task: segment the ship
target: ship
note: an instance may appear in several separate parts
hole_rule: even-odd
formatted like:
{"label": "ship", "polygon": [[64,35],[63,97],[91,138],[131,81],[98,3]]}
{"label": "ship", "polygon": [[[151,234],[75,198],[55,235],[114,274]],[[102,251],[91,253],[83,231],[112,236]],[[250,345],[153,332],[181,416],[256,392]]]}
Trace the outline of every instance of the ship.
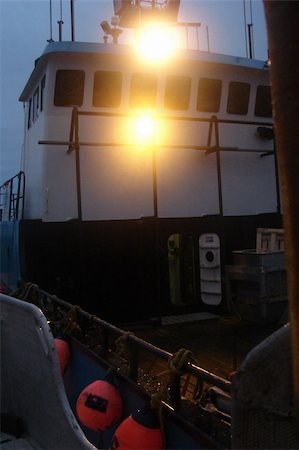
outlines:
{"label": "ship", "polygon": [[[160,62],[141,60],[132,47],[118,44],[121,28],[154,20],[176,22],[179,0],[140,2],[114,0],[115,17],[110,24],[103,21],[104,43],[90,43],[71,41],[50,42],[35,63],[34,69],[20,97],[25,106],[25,132],[21,172],[1,186],[1,326],[2,338],[1,387],[1,444],[3,448],[108,448],[147,448],[297,448],[295,400],[292,391],[292,359],[289,322],[251,351],[228,379],[200,367],[191,352],[183,348],[174,353],[163,350],[118,326],[122,324],[146,324],[153,327],[190,318],[195,321],[202,314],[212,317],[254,310],[259,320],[266,321],[275,308],[276,321],[286,310],[284,249],[279,172],[272,112],[269,62],[185,49]],[[147,352],[164,362],[157,373],[151,377],[144,358]],[[100,389],[108,385],[114,396],[112,400]],[[274,402],[273,391],[282,385],[282,392]],[[144,431],[148,441],[136,440],[140,430]],[[190,381],[193,386],[191,399],[186,392]],[[248,295],[254,300],[248,310]],[[274,382],[268,392],[269,378]]]}
{"label": "ship", "polygon": [[[235,263],[236,251],[256,248],[257,229],[282,229],[279,178],[272,117],[268,61],[216,54],[196,49],[181,49],[161,61],[143,49],[140,36],[141,57],[135,46],[116,43],[123,28],[153,21],[152,10],[157,16],[156,21],[171,23],[168,39],[174,41],[179,1],[149,7],[147,2],[138,5],[114,2],[119,25],[102,24],[105,35],[104,43],[67,41],[49,42],[43,53],[35,62],[35,67],[20,97],[25,109],[25,129],[21,172],[1,186],[1,225],[5,245],[0,282],[12,291],[21,282],[33,282],[63,298],[71,298],[87,310],[115,323],[161,321],[164,317],[203,313],[221,314],[228,310],[230,301],[227,291],[230,265]],[[159,35],[158,49],[167,47],[168,40]],[[98,302],[88,302],[96,294]]]}

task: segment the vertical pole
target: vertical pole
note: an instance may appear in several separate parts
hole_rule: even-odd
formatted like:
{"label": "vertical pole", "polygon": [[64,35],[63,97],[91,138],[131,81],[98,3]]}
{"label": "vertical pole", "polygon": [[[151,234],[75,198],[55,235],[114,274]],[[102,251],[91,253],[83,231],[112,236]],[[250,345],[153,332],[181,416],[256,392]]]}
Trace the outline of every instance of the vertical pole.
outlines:
{"label": "vertical pole", "polygon": [[251,60],[253,56],[252,47],[252,24],[249,24],[247,25],[248,29],[248,34],[249,50],[249,57]]}
{"label": "vertical pole", "polygon": [[57,22],[59,26],[59,42],[63,41],[62,40],[62,26],[63,22],[64,21],[60,20]]}
{"label": "vertical pole", "polygon": [[280,213],[281,213],[281,209],[280,190],[280,183],[279,170],[277,156],[276,139],[274,134],[273,142],[274,150],[274,155],[275,173],[276,187],[277,205],[277,212]]}
{"label": "vertical pole", "polygon": [[207,42],[208,52],[210,52],[210,46],[209,31],[208,26],[206,26],[206,30]]}
{"label": "vertical pole", "polygon": [[[159,229],[158,206],[158,199],[157,176],[157,161],[156,146],[154,141],[152,147],[152,171],[153,193],[153,201],[154,223],[154,237],[155,255],[156,277],[156,303],[159,308],[160,304],[161,287],[160,262],[160,254],[159,247],[160,249],[159,236]],[[160,313],[159,310],[156,312]]]}
{"label": "vertical pole", "polygon": [[158,208],[157,189],[157,170],[156,153],[156,149],[155,144],[152,144],[152,169],[153,189],[153,201],[154,217],[157,218],[158,218]]}
{"label": "vertical pole", "polygon": [[50,11],[49,10],[50,24],[50,36],[48,40],[48,42],[53,42],[52,29],[52,0],[49,1],[49,5]]}
{"label": "vertical pole", "polygon": [[197,48],[198,52],[200,50],[199,37],[199,29],[198,25],[195,26],[196,30],[196,34]]}
{"label": "vertical pole", "polygon": [[57,22],[59,26],[59,42],[63,41],[62,40],[62,26],[64,22],[63,23],[62,16],[62,0],[60,0],[60,20]]}
{"label": "vertical pole", "polygon": [[74,123],[75,143],[74,145],[75,149],[76,171],[76,178],[77,198],[77,202],[78,218],[81,222],[82,218],[82,213],[81,192],[81,185],[80,164],[80,153],[79,132],[79,128],[78,111],[76,107],[73,110]]}
{"label": "vertical pole", "polygon": [[297,430],[299,430],[299,276],[299,205],[298,201],[299,183],[299,157],[298,148],[299,138],[298,115],[299,93],[299,74],[296,68],[299,67],[299,55],[298,32],[299,25],[298,2],[284,0],[272,2],[264,0],[264,4],[269,46],[269,52],[271,63],[270,72],[275,131],[283,203],[288,289],[289,312],[291,329],[294,397],[294,403],[297,414]]}
{"label": "vertical pole", "polygon": [[71,18],[71,41],[75,41],[75,33],[74,26],[75,28],[74,21],[74,0],[70,0],[70,4]]}
{"label": "vertical pole", "polygon": [[212,116],[211,120],[213,121],[215,127],[215,131],[216,151],[217,173],[218,185],[218,189],[219,207],[219,211],[222,217],[223,215],[223,208],[222,189],[221,168],[220,152],[219,133],[219,129],[218,120],[216,116]]}
{"label": "vertical pole", "polygon": [[244,23],[245,40],[246,56],[247,58],[248,56],[248,51],[247,36],[246,19],[246,7],[245,0],[243,0],[243,7]]}
{"label": "vertical pole", "polygon": [[21,174],[22,178],[22,208],[21,213],[22,211],[21,218],[22,220],[24,217],[25,198],[25,174],[22,170]]}
{"label": "vertical pole", "polygon": [[253,26],[253,19],[252,4],[252,0],[249,0],[250,8],[250,16],[251,32],[251,38],[252,54],[253,59],[254,57],[254,43]]}
{"label": "vertical pole", "polygon": [[17,196],[16,199],[15,214],[15,218],[17,221],[19,214],[19,205],[20,197],[21,179],[21,172],[19,172],[17,176],[18,178]]}
{"label": "vertical pole", "polygon": [[11,220],[11,217],[13,209],[12,207],[13,201],[13,179],[11,179],[9,183],[9,201],[8,216],[8,220]]}

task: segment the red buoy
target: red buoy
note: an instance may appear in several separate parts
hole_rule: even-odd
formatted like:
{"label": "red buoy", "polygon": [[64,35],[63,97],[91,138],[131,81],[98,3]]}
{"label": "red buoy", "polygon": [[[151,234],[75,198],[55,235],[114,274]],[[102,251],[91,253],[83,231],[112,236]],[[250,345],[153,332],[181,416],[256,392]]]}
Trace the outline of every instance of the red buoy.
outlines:
{"label": "red buoy", "polygon": [[70,348],[68,343],[66,340],[59,338],[55,338],[54,341],[58,356],[60,368],[62,375],[64,374],[65,370],[70,358]]}
{"label": "red buoy", "polygon": [[110,450],[161,450],[163,447],[163,442],[161,430],[158,421],[152,418],[154,417],[151,410],[144,413],[144,411],[139,411],[135,414],[129,416],[122,422],[116,430],[110,445]]}
{"label": "red buoy", "polygon": [[109,382],[102,380],[97,380],[86,387],[80,394],[77,400],[76,409],[79,419],[83,425],[95,431],[103,431],[109,428],[117,422],[121,418],[123,411],[123,404],[122,399],[117,389]]}

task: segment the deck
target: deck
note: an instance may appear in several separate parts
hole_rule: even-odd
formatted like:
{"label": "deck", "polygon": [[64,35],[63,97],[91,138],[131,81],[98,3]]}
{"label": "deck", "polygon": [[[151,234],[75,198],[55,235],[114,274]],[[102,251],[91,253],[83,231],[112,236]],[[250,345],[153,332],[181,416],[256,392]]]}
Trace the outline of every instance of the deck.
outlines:
{"label": "deck", "polygon": [[[231,372],[238,368],[248,352],[268,336],[281,327],[282,323],[254,323],[231,316],[212,318],[190,322],[179,323],[135,329],[134,334],[156,346],[173,353],[182,348],[191,350],[197,365],[223,378],[228,379]],[[167,369],[167,363],[162,361],[150,354],[142,354],[140,366],[146,377],[145,384],[153,383],[157,375]],[[181,393],[187,398],[191,399],[195,396],[196,380],[191,376],[183,378],[181,385]]]}

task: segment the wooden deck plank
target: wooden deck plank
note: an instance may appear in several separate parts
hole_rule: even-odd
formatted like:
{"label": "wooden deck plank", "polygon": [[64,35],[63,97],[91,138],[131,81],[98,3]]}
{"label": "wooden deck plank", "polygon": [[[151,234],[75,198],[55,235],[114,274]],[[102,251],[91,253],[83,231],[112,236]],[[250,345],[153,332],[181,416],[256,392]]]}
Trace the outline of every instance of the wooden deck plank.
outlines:
{"label": "wooden deck plank", "polygon": [[[136,330],[135,334],[139,337],[151,343],[172,353],[176,352],[181,348],[185,348],[191,350],[198,365],[211,372],[224,378],[228,378],[230,373],[235,370],[241,363],[249,351],[267,337],[279,328],[278,323],[270,324],[253,323],[241,320],[243,321],[238,322],[233,318],[227,318],[210,319],[178,324],[158,326],[150,328]],[[150,376],[154,377],[165,369],[165,362],[149,357],[144,357],[142,368]],[[188,397],[193,395],[196,382],[191,376],[188,383],[184,388]],[[185,380],[182,380],[183,387]]]}

